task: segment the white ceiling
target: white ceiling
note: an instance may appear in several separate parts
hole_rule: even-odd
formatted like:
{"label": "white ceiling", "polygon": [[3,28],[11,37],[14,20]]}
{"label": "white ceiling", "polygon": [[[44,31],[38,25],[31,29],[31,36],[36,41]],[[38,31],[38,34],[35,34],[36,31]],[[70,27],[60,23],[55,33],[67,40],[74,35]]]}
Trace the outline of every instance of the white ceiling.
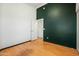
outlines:
{"label": "white ceiling", "polygon": [[38,8],[46,4],[47,3],[27,3],[30,5],[36,8]]}

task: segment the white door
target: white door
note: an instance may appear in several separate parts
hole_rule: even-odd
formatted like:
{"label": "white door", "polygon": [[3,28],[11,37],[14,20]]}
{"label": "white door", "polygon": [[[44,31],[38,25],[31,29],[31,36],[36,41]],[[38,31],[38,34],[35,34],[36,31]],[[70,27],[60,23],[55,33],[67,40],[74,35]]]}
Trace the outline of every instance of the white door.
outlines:
{"label": "white door", "polygon": [[38,32],[38,37],[43,39],[43,29],[44,19],[38,19],[38,28],[37,26]]}

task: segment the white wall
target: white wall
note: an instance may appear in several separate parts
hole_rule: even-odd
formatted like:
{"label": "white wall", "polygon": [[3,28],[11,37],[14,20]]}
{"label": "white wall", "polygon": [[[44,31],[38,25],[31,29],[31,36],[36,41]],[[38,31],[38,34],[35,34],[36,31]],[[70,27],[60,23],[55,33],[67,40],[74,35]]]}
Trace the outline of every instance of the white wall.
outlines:
{"label": "white wall", "polygon": [[37,25],[36,14],[36,9],[35,6],[33,11],[35,12],[32,14],[34,17],[34,19],[32,19],[32,27],[31,25],[32,29],[31,31],[32,39],[32,40],[37,39]]}
{"label": "white wall", "polygon": [[[31,39],[36,38],[36,35],[34,30],[32,33],[30,32],[35,29],[32,27],[35,27],[35,25],[32,25],[36,23],[34,22],[36,19],[36,14],[35,10],[36,12],[35,8],[32,7],[27,4],[16,4],[12,3],[14,4],[0,4],[0,49],[14,45],[20,43],[27,41]],[[33,38],[31,38],[31,34],[33,34],[34,34]]]}
{"label": "white wall", "polygon": [[31,30],[32,34],[32,40],[37,39],[37,20],[32,20],[32,32]]}
{"label": "white wall", "polygon": [[79,12],[77,12],[77,49],[79,52]]}
{"label": "white wall", "polygon": [[76,8],[77,18],[77,49],[79,52],[79,4],[76,4]]}

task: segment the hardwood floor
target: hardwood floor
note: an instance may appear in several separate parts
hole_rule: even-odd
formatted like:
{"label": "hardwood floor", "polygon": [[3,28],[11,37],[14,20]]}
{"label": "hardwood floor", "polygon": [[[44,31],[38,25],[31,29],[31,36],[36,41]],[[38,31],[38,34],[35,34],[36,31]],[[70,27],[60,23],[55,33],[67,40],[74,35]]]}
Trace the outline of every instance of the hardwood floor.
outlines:
{"label": "hardwood floor", "polygon": [[41,39],[36,39],[36,40],[29,42],[16,46],[10,48],[0,51],[0,56],[79,56],[79,55],[78,51],[72,48],[70,48],[62,46],[59,45],[46,42],[45,42]]}

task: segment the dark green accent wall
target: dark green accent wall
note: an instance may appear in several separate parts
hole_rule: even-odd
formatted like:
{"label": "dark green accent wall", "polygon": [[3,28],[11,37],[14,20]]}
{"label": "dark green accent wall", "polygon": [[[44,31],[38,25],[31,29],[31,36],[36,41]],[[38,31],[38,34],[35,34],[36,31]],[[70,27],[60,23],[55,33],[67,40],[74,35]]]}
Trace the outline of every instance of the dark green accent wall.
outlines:
{"label": "dark green accent wall", "polygon": [[76,48],[76,12],[75,11],[76,7],[75,9],[76,4],[74,3],[50,3],[48,4],[47,4],[37,9],[37,19],[43,18],[44,20],[44,29],[45,27],[44,34],[44,41],[45,41],[58,44],[63,45],[69,47]]}

